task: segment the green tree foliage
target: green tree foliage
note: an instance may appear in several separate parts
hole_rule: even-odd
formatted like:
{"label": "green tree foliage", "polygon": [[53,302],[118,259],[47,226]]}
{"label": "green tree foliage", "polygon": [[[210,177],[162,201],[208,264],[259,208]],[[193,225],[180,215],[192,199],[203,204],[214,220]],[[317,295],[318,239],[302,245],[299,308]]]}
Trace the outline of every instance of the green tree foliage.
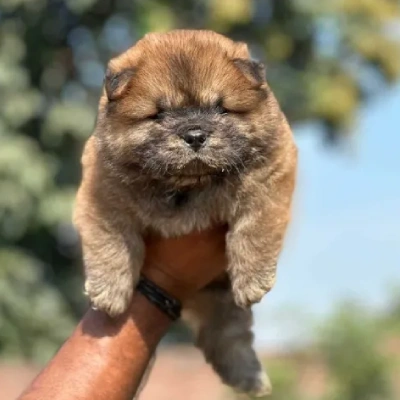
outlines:
{"label": "green tree foliage", "polygon": [[[79,156],[83,143],[93,128],[106,60],[127,48],[147,31],[161,31],[176,28],[210,28],[250,44],[255,57],[262,59],[267,63],[269,79],[291,121],[296,123],[314,118],[323,124],[325,138],[339,138],[342,131],[352,119],[359,103],[399,77],[400,71],[398,29],[400,6],[396,0],[215,0],[0,0],[0,286],[0,352],[19,353],[27,357],[36,358],[33,347],[45,342],[50,346],[62,337],[82,310],[82,300],[77,238],[70,224],[72,201],[80,175]],[[16,341],[29,337],[23,346],[17,346]]]}
{"label": "green tree foliage", "polygon": [[347,304],[342,307],[338,311],[324,327],[322,335],[321,348],[324,355],[330,372],[334,380],[333,394],[330,398],[336,400],[392,400],[391,394],[390,371],[390,363],[378,348],[380,337],[376,319],[369,318],[364,309]]}

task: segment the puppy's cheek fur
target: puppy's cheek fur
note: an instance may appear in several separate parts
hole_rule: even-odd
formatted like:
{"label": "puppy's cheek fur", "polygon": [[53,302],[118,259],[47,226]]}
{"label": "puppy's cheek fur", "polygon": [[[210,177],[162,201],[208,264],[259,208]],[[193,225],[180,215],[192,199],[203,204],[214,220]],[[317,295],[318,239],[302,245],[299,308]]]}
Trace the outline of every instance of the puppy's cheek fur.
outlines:
{"label": "puppy's cheek fur", "polygon": [[155,152],[166,145],[162,135],[155,133],[149,132],[150,124],[144,124],[132,123],[131,125],[125,124],[122,126],[119,124],[109,124],[107,131],[107,135],[100,131],[99,134],[102,146],[102,150],[107,153],[111,162],[127,165],[134,164],[139,164],[151,157],[153,151]]}

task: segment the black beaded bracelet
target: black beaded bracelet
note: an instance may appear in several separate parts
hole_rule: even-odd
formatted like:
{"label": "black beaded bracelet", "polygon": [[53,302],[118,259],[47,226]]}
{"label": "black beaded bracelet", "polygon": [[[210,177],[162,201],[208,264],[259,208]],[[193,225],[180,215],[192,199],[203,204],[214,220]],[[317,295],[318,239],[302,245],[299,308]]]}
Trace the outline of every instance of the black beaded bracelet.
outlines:
{"label": "black beaded bracelet", "polygon": [[155,305],[171,318],[174,321],[180,318],[181,312],[181,305],[180,301],[172,297],[163,290],[156,285],[145,277],[142,276],[139,281],[137,286],[137,290],[151,302]]}

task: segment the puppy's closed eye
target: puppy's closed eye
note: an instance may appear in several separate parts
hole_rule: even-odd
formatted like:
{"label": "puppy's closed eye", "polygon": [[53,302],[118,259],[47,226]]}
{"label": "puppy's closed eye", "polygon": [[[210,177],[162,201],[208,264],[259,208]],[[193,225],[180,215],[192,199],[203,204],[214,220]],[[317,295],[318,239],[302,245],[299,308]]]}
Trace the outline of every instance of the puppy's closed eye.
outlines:
{"label": "puppy's closed eye", "polygon": [[223,115],[227,115],[229,112],[229,110],[224,106],[223,101],[221,98],[217,103],[215,108],[218,114]]}
{"label": "puppy's closed eye", "polygon": [[160,121],[164,119],[165,115],[165,111],[161,109],[157,109],[155,112],[147,116],[145,119],[156,121]]}

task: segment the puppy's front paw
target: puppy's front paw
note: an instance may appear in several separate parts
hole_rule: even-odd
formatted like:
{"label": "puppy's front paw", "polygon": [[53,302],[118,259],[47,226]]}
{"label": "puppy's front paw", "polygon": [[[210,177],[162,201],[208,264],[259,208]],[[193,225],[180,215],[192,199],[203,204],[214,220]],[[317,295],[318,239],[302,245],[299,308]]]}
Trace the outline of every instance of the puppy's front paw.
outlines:
{"label": "puppy's front paw", "polygon": [[274,283],[274,278],[270,277],[261,277],[257,275],[247,276],[240,275],[242,276],[237,276],[232,279],[232,289],[235,301],[238,306],[242,308],[247,308],[256,303],[260,302],[266,293],[268,293],[272,287]]}
{"label": "puppy's front paw", "polygon": [[93,308],[103,311],[113,318],[125,312],[130,304],[134,288],[132,280],[113,282],[112,283],[106,282],[100,282],[89,279],[85,282],[85,294],[90,298]]}

